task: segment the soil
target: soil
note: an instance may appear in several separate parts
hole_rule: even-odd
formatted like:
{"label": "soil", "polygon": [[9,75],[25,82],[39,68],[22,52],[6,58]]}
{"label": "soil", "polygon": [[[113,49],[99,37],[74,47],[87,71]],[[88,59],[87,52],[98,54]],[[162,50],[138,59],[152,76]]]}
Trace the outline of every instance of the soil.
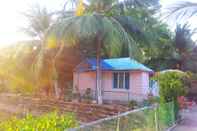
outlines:
{"label": "soil", "polygon": [[[30,113],[33,115],[38,116],[42,114],[54,111],[57,111],[62,114],[63,113],[74,113],[79,121],[80,122],[85,123],[103,118],[110,116],[115,115],[122,112],[128,111],[128,108],[124,106],[120,105],[111,104],[105,105],[90,104],[84,103],[70,102],[60,101],[52,99],[46,98],[33,98],[29,96],[23,96],[15,94],[0,94],[0,112],[2,112],[2,114],[10,114],[10,116],[16,115],[17,116],[23,116],[28,113]],[[4,116],[0,114],[0,117]]]}

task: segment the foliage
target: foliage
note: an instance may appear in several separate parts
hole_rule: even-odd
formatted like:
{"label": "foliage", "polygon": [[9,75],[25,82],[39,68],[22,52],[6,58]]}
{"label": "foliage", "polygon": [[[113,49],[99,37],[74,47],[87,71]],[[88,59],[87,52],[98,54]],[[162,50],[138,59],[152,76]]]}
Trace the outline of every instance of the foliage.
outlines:
{"label": "foliage", "polygon": [[143,102],[143,106],[150,106],[154,104],[158,104],[160,102],[160,98],[158,97],[153,96],[149,96],[148,99],[144,100]]}
{"label": "foliage", "polygon": [[187,24],[183,24],[185,25],[177,25],[175,33],[175,36],[174,40],[173,45],[175,49],[176,54],[177,54],[175,58],[174,58],[177,62],[176,66],[177,66],[178,69],[184,70],[188,70],[190,67],[190,71],[192,68],[186,63],[195,63],[195,61],[191,61],[188,59],[192,58],[192,55],[194,51],[193,50],[195,47],[194,40],[193,42],[192,37],[195,32],[196,31],[191,30],[189,25]]}
{"label": "foliage", "polygon": [[[122,15],[113,11],[119,11],[123,12],[132,8],[132,6],[127,6],[135,4],[133,2],[124,4],[118,0],[108,0],[110,1],[102,0],[89,0],[85,2],[84,0],[76,1],[76,7],[68,11],[63,12],[63,14],[52,26],[49,30],[47,39],[55,37],[57,41],[54,43],[61,45],[68,46],[66,47],[72,46],[76,46],[80,47],[80,51],[86,56],[92,56],[97,57],[97,68],[96,72],[97,76],[97,95],[98,103],[102,103],[102,99],[100,82],[100,75],[101,71],[100,66],[100,60],[102,56],[115,57],[120,56],[123,48],[127,49],[129,52],[129,54],[126,54],[132,57],[137,54],[138,47],[134,38],[132,34],[136,34],[139,29],[132,20],[132,17],[128,15]],[[68,13],[70,15],[64,15]],[[62,47],[60,46],[60,51]],[[120,4],[122,8],[120,8]],[[58,56],[59,54],[55,55]],[[55,58],[54,61],[55,65]]]}
{"label": "foliage", "polygon": [[175,121],[175,115],[176,115],[175,111],[175,107],[174,102],[171,102],[167,103],[160,103],[159,107],[157,111],[159,115],[159,118],[158,119],[163,125],[172,126],[172,125]]}
{"label": "foliage", "polygon": [[137,101],[133,100],[131,100],[130,102],[129,100],[128,106],[129,108],[134,109],[138,106],[138,105]]}
{"label": "foliage", "polygon": [[38,5],[34,6],[33,5],[30,9],[23,13],[23,14],[26,18],[28,23],[28,26],[23,28],[24,31],[31,36],[35,38],[40,38],[38,39],[43,40],[45,37],[45,33],[46,35],[47,30],[51,25],[53,21],[52,17],[52,13],[47,10],[46,8],[42,8]]}
{"label": "foliage", "polygon": [[[154,70],[158,70],[165,69],[173,64],[171,61],[171,57],[173,56],[172,51],[173,53],[173,35],[171,31],[169,30],[167,25],[159,20],[159,17],[155,17],[155,12],[157,11],[156,9],[142,8],[137,7],[129,10],[125,12],[125,14],[131,16],[132,18],[133,23],[137,23],[136,27],[140,27],[140,30],[138,30],[138,33],[134,34],[130,32],[134,38],[138,47],[139,47],[138,53],[141,54],[140,57],[133,57],[144,63]],[[126,53],[126,50],[122,51]],[[160,63],[158,66],[158,62]],[[129,28],[129,27],[130,26],[126,27]]]}
{"label": "foliage", "polygon": [[197,3],[195,2],[181,1],[183,2],[176,3],[171,6],[166,13],[168,17],[172,17],[171,18],[173,17],[178,20],[187,20],[189,18],[197,15]]}
{"label": "foliage", "polygon": [[60,116],[59,117],[57,113],[51,113],[37,117],[33,117],[32,115],[28,115],[24,118],[22,119],[12,118],[11,120],[5,121],[1,123],[0,124],[0,130],[15,131],[19,130],[28,131],[33,131],[37,130],[42,131],[48,130],[49,131],[60,131],[77,126],[77,123],[74,116],[72,114],[68,114]]}
{"label": "foliage", "polygon": [[0,55],[1,60],[0,67],[1,68],[0,72],[1,84],[1,88],[4,88],[4,91],[7,91],[25,93],[31,94],[36,89],[35,80],[33,73],[33,69],[32,65],[35,60],[35,55],[36,57],[37,51],[33,48],[37,46],[36,41],[32,42],[30,41],[28,42],[21,42],[17,44],[12,46],[13,47],[4,48]]}
{"label": "foliage", "polygon": [[197,80],[197,74],[196,73],[188,72],[187,73],[187,74],[191,81],[192,80]]}
{"label": "foliage", "polygon": [[83,97],[86,102],[89,103],[92,101],[92,92],[91,88],[87,88],[85,91],[85,93]]}
{"label": "foliage", "polygon": [[159,73],[153,78],[159,82],[160,94],[161,100],[165,102],[176,101],[178,96],[181,96],[186,94],[186,88],[184,84],[184,77],[186,77],[186,74],[181,72],[175,71],[171,71],[167,72]]}
{"label": "foliage", "polygon": [[[54,25],[48,34],[52,33],[52,38],[54,34],[59,39],[56,41],[63,41],[67,44],[79,44],[81,51],[84,55],[89,56],[95,56],[96,42],[95,40],[98,35],[101,37],[102,51],[101,56],[108,57],[131,56],[138,59],[139,55],[141,55],[140,50],[138,50],[137,45],[138,41],[136,41],[135,37],[142,35],[141,27],[136,24],[142,19],[138,18],[132,18],[135,16],[130,14],[126,12],[134,12],[134,8],[139,11],[132,14],[138,13],[140,17],[140,10],[144,9],[143,13],[147,11],[146,8],[151,7],[158,5],[158,0],[141,1],[137,0],[131,1],[123,1],[113,0],[109,1],[101,0],[90,0],[85,2],[82,0],[75,0],[74,2],[75,8],[71,10],[64,10],[63,15]],[[75,15],[79,12],[81,12],[79,17]],[[138,21],[133,20],[138,19]]]}

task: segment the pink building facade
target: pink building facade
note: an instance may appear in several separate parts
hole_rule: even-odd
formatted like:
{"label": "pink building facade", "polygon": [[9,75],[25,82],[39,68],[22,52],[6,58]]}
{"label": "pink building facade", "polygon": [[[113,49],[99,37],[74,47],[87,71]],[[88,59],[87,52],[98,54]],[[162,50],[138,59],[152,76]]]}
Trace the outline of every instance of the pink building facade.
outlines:
{"label": "pink building facade", "polygon": [[[149,78],[151,71],[147,70],[135,69],[119,69],[113,68],[113,70],[108,69],[106,70],[102,70],[102,77],[101,81],[102,93],[102,97],[104,101],[112,101],[127,102],[131,100],[141,101],[147,98],[149,91]],[[73,76],[73,87],[78,90],[81,96],[85,95],[86,90],[91,90],[93,100],[96,96],[96,71],[94,70],[89,70],[81,71],[75,70]],[[92,66],[88,66],[86,67],[90,67]]]}

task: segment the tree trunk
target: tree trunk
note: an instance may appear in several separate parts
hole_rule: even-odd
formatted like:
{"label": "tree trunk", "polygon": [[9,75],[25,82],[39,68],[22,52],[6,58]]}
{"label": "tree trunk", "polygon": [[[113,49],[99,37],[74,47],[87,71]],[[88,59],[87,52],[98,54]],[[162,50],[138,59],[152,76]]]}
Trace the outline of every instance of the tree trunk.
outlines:
{"label": "tree trunk", "polygon": [[56,80],[53,81],[54,85],[55,95],[56,99],[59,99],[60,97],[60,93],[61,91],[58,86],[58,81]]}
{"label": "tree trunk", "polygon": [[102,96],[101,81],[101,41],[100,37],[98,37],[97,41],[97,45],[96,60],[96,65],[97,63],[96,70],[96,92],[97,100],[97,104],[102,104],[103,103]]}

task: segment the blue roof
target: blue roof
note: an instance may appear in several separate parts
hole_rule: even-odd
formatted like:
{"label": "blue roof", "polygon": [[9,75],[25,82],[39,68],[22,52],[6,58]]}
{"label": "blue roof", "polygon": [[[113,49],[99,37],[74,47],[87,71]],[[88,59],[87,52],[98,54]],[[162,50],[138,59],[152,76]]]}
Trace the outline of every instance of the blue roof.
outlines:
{"label": "blue roof", "polygon": [[[101,66],[102,70],[120,70],[118,71],[123,70],[140,70],[149,72],[153,72],[153,70],[140,63],[135,60],[128,57],[126,58],[118,58],[106,59],[102,59],[101,62]],[[94,58],[92,59],[88,59],[84,62],[86,63],[91,66],[89,67],[91,68],[85,69],[85,68],[80,66],[80,65],[77,66],[77,70],[83,71],[96,70],[96,59]]]}

